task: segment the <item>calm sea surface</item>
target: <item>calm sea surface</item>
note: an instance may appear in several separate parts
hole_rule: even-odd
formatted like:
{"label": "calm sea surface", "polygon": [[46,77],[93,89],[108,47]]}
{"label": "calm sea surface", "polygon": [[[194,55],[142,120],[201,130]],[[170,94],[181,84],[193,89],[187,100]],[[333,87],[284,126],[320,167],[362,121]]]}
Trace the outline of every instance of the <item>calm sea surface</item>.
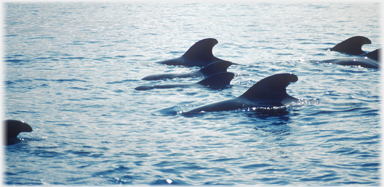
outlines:
{"label": "calm sea surface", "polygon": [[[205,4],[193,3],[5,3],[4,8],[4,118],[22,120],[33,126],[33,133],[20,133],[21,142],[4,148],[4,183],[10,185],[133,185],[173,184],[191,185],[380,185],[380,81],[381,70],[365,68],[313,63],[313,61],[347,57],[347,55],[326,50],[347,38],[358,35],[365,36],[372,40],[372,44],[362,46],[364,51],[371,51],[381,47],[381,38],[379,4],[369,3],[284,3],[209,3]],[[233,65],[227,70],[236,74],[229,87],[222,90],[194,87],[137,91],[133,89],[141,85],[191,83],[198,82],[202,78],[192,78],[152,81],[140,80],[145,76],[162,73],[184,73],[198,70],[194,68],[161,65],[154,62],[179,57],[196,42],[205,38],[215,38],[220,42],[212,49],[215,56],[242,65]],[[239,96],[255,83],[263,78],[278,73],[293,73],[300,79],[287,87],[288,94],[304,101],[300,104],[289,107],[285,113],[259,113],[242,110],[208,113],[196,116],[186,116],[181,113],[203,105]]]}

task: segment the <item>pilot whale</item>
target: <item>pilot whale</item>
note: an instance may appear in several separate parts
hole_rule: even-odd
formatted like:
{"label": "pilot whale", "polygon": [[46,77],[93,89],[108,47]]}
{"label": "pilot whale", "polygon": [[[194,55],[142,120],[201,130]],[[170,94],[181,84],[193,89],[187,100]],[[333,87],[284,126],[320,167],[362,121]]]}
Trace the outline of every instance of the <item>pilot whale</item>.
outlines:
{"label": "pilot whale", "polygon": [[203,67],[213,62],[221,61],[225,61],[223,60],[218,58],[214,56],[213,57],[212,51],[213,47],[219,42],[216,39],[212,38],[207,38],[197,42],[186,51],[181,57],[173,59],[157,62],[157,63],[169,65],[177,65],[186,66],[190,67],[195,66]]}
{"label": "pilot whale", "polygon": [[169,88],[182,87],[199,86],[203,86],[213,88],[223,88],[228,85],[233,78],[234,77],[234,73],[228,72],[222,72],[215,74],[199,82],[192,84],[180,84],[162,85],[142,86],[136,87],[135,90],[141,90],[160,89]]}
{"label": "pilot whale", "polygon": [[321,61],[321,63],[327,63],[343,65],[348,66],[359,66],[363,67],[368,68],[380,69],[380,64],[379,62],[374,60],[367,57],[348,57],[350,58],[333,59]]}
{"label": "pilot whale", "polygon": [[318,62],[317,60],[317,63],[327,63],[343,65],[348,66],[359,66],[363,67],[368,68],[380,69],[380,58],[381,48],[365,54],[362,56],[351,57],[336,59],[325,60]]}
{"label": "pilot whale", "polygon": [[350,38],[349,38],[339,43],[329,50],[334,51],[336,51],[344,53],[351,55],[362,55],[366,53],[361,49],[363,44],[371,44],[371,40],[363,36],[355,36]]}
{"label": "pilot whale", "polygon": [[196,77],[208,77],[217,73],[222,72],[227,72],[227,68],[232,65],[232,63],[228,61],[217,61],[219,62],[214,62],[204,67],[198,71],[193,72],[189,73],[177,74],[160,74],[147,76],[142,79],[143,80],[153,80],[168,79],[177,78]]}
{"label": "pilot whale", "polygon": [[381,61],[380,56],[381,52],[381,48],[377,49],[373,51],[366,54],[365,56],[371,59],[375,60],[379,62]]}
{"label": "pilot whale", "polygon": [[256,83],[243,94],[236,98],[223,101],[211,104],[194,109],[185,113],[186,114],[190,113],[194,113],[216,111],[223,111],[240,109],[245,108],[260,107],[279,106],[288,105],[299,100],[295,98],[290,96],[286,92],[286,88],[291,82],[295,82],[299,79],[296,75],[288,73],[284,73],[282,74],[276,74],[265,78]]}
{"label": "pilot whale", "polygon": [[6,141],[5,141],[7,145],[12,144],[17,142],[15,140],[20,132],[30,132],[32,131],[32,127],[26,123],[21,121],[15,120],[7,120],[4,122],[5,130],[5,136],[4,136]]}

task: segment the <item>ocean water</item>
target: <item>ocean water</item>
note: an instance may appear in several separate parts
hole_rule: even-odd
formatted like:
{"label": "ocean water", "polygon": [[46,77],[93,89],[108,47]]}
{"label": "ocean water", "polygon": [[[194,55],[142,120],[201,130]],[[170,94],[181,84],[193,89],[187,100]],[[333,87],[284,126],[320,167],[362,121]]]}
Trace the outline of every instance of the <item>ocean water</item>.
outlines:
{"label": "ocean water", "polygon": [[[188,3],[6,3],[4,7],[4,114],[4,118],[24,121],[32,126],[34,132],[18,134],[21,142],[4,147],[4,183],[8,185],[160,185],[164,184],[195,185],[380,185],[380,131],[380,70],[367,68],[314,63],[316,61],[347,57],[347,55],[326,50],[347,38],[358,35],[369,37],[373,43],[362,47],[364,51],[372,51],[381,47],[380,4],[373,3]],[[196,87],[137,91],[133,89],[141,85],[191,83],[198,82],[201,77],[153,81],[140,80],[145,76],[162,73],[181,73],[194,71],[198,68],[159,65],[154,62],[179,57],[196,42],[205,38],[216,38],[219,42],[212,50],[216,57],[240,64],[230,66],[227,70],[236,74],[228,88],[218,90]],[[287,93],[303,101],[283,111],[259,112],[241,110],[207,113],[195,116],[184,116],[184,112],[203,105],[237,97],[259,80],[276,73],[294,73],[300,80],[287,86]]]}

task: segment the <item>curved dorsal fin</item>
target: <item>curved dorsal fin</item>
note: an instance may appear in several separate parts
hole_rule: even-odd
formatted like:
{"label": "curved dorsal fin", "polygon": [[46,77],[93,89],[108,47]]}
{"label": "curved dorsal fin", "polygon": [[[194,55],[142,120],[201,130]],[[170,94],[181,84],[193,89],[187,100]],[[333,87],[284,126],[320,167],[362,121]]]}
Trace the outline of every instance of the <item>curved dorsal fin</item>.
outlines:
{"label": "curved dorsal fin", "polygon": [[6,129],[6,135],[7,139],[13,138],[17,138],[17,135],[21,132],[31,132],[32,130],[31,126],[28,125],[28,124],[21,121],[15,120],[7,120],[5,121]]}
{"label": "curved dorsal fin", "polygon": [[208,39],[204,39],[197,42],[192,46],[188,49],[188,50],[183,56],[189,59],[205,61],[207,61],[211,60],[215,58],[212,53],[212,51],[213,47],[219,42],[215,39],[213,38],[206,38]]}
{"label": "curved dorsal fin", "polygon": [[213,75],[197,83],[205,86],[214,87],[222,87],[230,84],[230,82],[233,78],[234,77],[234,73],[228,72],[222,72]]}
{"label": "curved dorsal fin", "polygon": [[364,51],[362,51],[362,45],[367,44],[371,44],[371,41],[367,38],[363,36],[355,36],[350,38],[349,38],[337,44],[337,45],[330,49],[332,51],[336,51],[344,53],[351,55],[359,55],[364,54]]}
{"label": "curved dorsal fin", "polygon": [[285,73],[281,74],[276,74],[265,78],[261,80],[255,84],[245,92],[242,96],[243,96],[250,100],[257,99],[285,99],[283,98],[289,95],[286,92],[286,88],[291,82],[295,82],[299,79],[296,75],[289,73]]}
{"label": "curved dorsal fin", "polygon": [[219,62],[215,62],[211,63],[200,70],[203,74],[207,76],[215,74],[221,72],[226,72],[228,67],[232,65],[232,63],[228,61],[217,61]]}

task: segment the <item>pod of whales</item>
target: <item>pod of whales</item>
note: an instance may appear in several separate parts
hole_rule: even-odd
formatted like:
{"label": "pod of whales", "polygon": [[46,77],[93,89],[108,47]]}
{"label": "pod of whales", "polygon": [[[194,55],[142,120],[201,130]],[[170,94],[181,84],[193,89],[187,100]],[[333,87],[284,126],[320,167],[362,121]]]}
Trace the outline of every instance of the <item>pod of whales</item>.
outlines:
{"label": "pod of whales", "polygon": [[334,51],[336,51],[344,53],[351,55],[362,55],[366,53],[361,49],[363,44],[371,44],[371,40],[363,36],[355,36],[350,38],[349,38],[339,43],[329,50]]}
{"label": "pod of whales", "polygon": [[186,114],[190,113],[194,113],[216,111],[223,111],[240,109],[245,108],[260,107],[277,106],[288,105],[299,100],[295,98],[290,96],[286,92],[286,88],[291,82],[295,82],[299,79],[296,75],[288,73],[284,73],[282,74],[276,74],[265,78],[256,83],[243,94],[236,98],[223,101],[211,104],[194,109],[190,111],[186,112]]}
{"label": "pod of whales", "polygon": [[26,123],[21,121],[15,120],[7,120],[4,122],[5,130],[5,134],[4,135],[5,139],[5,143],[8,145],[13,143],[16,141],[14,141],[17,137],[20,132],[30,132],[32,131],[32,127]]}
{"label": "pod of whales", "polygon": [[380,54],[381,49],[377,49],[371,52],[367,53],[363,52],[361,48],[363,44],[371,44],[371,42],[368,38],[361,36],[354,36],[338,44],[330,50],[345,53],[349,55],[356,55],[358,56],[338,59],[333,59],[321,61],[321,63],[329,63],[342,65],[355,66],[362,66],[360,67],[379,69],[380,67]]}
{"label": "pod of whales", "polygon": [[222,72],[215,74],[199,82],[192,84],[177,84],[163,85],[143,86],[136,87],[135,90],[141,90],[160,89],[169,88],[182,87],[199,86],[203,86],[213,88],[223,88],[228,85],[233,78],[234,77],[234,73],[228,72]]}
{"label": "pod of whales", "polygon": [[194,66],[204,67],[213,62],[224,61],[224,60],[218,58],[214,56],[213,57],[212,51],[213,47],[219,42],[216,39],[212,38],[207,38],[197,42],[186,51],[181,57],[173,59],[162,61],[157,63],[169,65],[178,65],[191,67]]}
{"label": "pod of whales", "polygon": [[227,72],[227,68],[232,65],[232,63],[228,61],[217,61],[219,62],[214,62],[204,67],[198,71],[193,72],[189,73],[179,74],[160,74],[147,76],[142,79],[143,80],[153,80],[168,79],[177,78],[196,77],[205,77],[205,78],[213,75],[217,73],[223,72]]}

